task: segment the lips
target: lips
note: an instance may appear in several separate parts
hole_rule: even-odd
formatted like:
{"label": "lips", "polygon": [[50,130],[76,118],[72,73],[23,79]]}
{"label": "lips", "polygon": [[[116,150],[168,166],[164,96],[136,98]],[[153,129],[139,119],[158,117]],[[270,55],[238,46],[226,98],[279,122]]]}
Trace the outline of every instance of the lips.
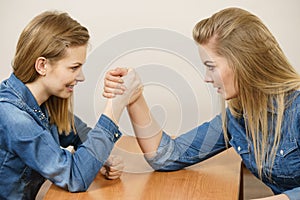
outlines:
{"label": "lips", "polygon": [[67,89],[71,92],[73,91],[75,85],[67,85]]}
{"label": "lips", "polygon": [[221,91],[221,87],[214,86],[215,89],[216,87],[217,92],[220,93]]}

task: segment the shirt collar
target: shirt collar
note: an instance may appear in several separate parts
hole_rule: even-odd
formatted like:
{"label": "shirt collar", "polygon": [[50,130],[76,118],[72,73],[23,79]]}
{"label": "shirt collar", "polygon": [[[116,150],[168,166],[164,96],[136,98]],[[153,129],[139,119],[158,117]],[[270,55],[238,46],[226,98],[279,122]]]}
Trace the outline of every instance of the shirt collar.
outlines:
{"label": "shirt collar", "polygon": [[7,83],[11,88],[15,94],[19,99],[20,100],[36,113],[38,117],[42,120],[46,119],[47,117],[47,113],[44,113],[45,111],[45,109],[41,109],[42,106],[40,107],[37,102],[33,95],[26,85],[12,73],[7,82]]}

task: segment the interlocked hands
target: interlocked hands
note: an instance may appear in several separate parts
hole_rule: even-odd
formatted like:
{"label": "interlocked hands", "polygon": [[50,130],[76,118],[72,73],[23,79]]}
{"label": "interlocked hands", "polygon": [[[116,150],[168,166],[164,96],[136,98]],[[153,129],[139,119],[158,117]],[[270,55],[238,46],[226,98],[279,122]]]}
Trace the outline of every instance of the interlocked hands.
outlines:
{"label": "interlocked hands", "polygon": [[122,106],[126,106],[132,103],[141,95],[143,90],[143,86],[140,78],[134,69],[121,68],[117,68],[107,72],[104,81],[104,89],[103,96],[107,98],[114,98],[114,105],[118,104]]}

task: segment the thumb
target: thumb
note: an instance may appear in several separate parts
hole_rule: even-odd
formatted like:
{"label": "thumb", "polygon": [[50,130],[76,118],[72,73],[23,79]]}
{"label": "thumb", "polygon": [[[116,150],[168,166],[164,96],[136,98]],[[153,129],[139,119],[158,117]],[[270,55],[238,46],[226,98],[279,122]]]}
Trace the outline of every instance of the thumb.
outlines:
{"label": "thumb", "polygon": [[120,76],[121,77],[127,75],[128,71],[128,69],[126,68],[122,68],[118,67],[114,69],[115,70],[110,71],[111,75],[116,76]]}

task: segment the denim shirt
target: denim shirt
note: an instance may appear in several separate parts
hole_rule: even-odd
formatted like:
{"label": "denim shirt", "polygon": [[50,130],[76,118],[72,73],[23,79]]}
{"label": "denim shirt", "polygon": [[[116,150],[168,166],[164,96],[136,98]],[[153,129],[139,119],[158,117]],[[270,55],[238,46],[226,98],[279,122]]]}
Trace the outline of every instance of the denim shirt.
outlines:
{"label": "denim shirt", "polygon": [[[71,192],[86,191],[92,182],[108,157],[115,143],[121,136],[117,126],[106,116],[102,115],[93,129],[90,128],[76,116],[75,119],[75,126],[77,134],[72,131],[68,134],[59,134],[56,126],[49,124],[48,114],[44,106],[39,106],[29,89],[17,78],[12,74],[9,78],[1,83],[0,90],[0,195],[0,199],[34,199],[43,182],[48,179],[56,185],[65,189]],[[60,147],[66,147],[72,144],[77,150],[73,154]]]}
{"label": "denim shirt", "polygon": [[[159,146],[155,156],[151,157],[144,156],[148,162],[155,170],[162,171],[167,171],[178,170],[191,165],[195,164],[211,157],[226,149],[226,145],[223,133],[221,116],[219,115],[210,121],[206,122],[192,130],[174,139],[164,132]],[[300,103],[299,90],[294,93],[296,97],[290,106],[285,110],[281,134],[281,141],[278,148],[271,172],[271,181],[268,176],[270,166],[264,166],[262,180],[266,185],[270,187],[275,194],[279,194],[283,193],[287,195],[290,200],[300,200]],[[227,108],[227,126],[229,137],[229,145],[235,149],[242,159],[245,166],[258,178],[257,167],[254,156],[253,144],[246,135],[244,118],[238,119],[233,116]]]}

